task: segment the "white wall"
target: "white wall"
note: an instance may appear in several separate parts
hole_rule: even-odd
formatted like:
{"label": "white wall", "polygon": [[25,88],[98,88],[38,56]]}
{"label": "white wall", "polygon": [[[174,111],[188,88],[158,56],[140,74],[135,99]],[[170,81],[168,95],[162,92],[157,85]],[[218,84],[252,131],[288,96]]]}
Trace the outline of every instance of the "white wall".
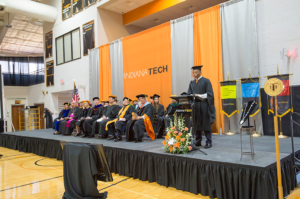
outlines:
{"label": "white wall", "polygon": [[[16,86],[4,86],[4,94],[5,104],[7,108],[7,110],[4,106],[4,115],[7,121],[7,131],[10,132],[12,131],[12,126],[10,120],[9,118],[8,120],[8,115],[12,120],[12,105],[16,104],[15,103],[15,100],[21,100],[21,104],[26,106],[30,105],[28,103],[28,87]],[[6,113],[9,112],[8,114]],[[23,99],[24,98],[26,99]]]}
{"label": "white wall", "polygon": [[280,53],[284,48],[291,49],[298,48],[300,54],[300,2],[299,0],[256,0],[257,18],[258,43],[259,55],[259,61],[260,75],[262,78],[262,88],[266,80],[267,79],[263,76],[277,74],[277,64],[279,64],[279,72],[282,74],[291,73],[295,74],[291,78],[291,85],[300,85],[300,78],[298,77],[300,73],[300,57],[287,59],[289,58],[285,57],[281,60]]}

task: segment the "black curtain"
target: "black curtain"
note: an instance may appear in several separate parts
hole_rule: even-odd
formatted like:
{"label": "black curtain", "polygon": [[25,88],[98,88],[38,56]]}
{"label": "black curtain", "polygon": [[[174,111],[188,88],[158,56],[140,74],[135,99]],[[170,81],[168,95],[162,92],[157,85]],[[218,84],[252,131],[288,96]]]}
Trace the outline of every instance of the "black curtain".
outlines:
{"label": "black curtain", "polygon": [[4,79],[4,86],[27,86],[42,83],[44,82],[44,58],[42,57],[29,57],[31,58],[25,57],[0,57],[0,62]]}

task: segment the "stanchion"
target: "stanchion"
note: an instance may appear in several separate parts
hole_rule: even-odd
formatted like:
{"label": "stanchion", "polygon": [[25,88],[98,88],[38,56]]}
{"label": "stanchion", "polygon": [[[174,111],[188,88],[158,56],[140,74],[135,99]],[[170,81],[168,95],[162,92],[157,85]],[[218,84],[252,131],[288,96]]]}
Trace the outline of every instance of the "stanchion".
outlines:
{"label": "stanchion", "polygon": [[[278,136],[281,140],[282,139],[288,138],[288,136],[283,135],[282,129],[282,125],[281,118],[280,116],[280,135]],[[277,127],[278,129],[278,126]]]}
{"label": "stanchion", "polygon": [[256,129],[256,125],[255,116],[253,116],[254,122],[254,128],[255,130],[253,135],[251,136],[254,137],[261,137],[262,135],[257,133]]}
{"label": "stanchion", "polygon": [[235,133],[231,132],[230,127],[230,117],[228,117],[228,121],[229,127],[228,133],[225,133],[225,135],[230,135],[228,136],[232,135],[235,135]]}

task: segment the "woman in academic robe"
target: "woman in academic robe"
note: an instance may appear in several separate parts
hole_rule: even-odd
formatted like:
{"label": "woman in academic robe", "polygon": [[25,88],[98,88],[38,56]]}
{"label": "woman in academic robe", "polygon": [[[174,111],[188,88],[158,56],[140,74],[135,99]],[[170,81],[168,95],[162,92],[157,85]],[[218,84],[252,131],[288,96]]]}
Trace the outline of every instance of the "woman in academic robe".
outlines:
{"label": "woman in academic robe", "polygon": [[68,116],[70,109],[70,103],[66,102],[64,102],[63,105],[64,105],[64,109],[62,109],[60,113],[57,121],[55,121],[55,134],[60,134],[58,133],[59,129],[59,125],[62,120],[64,120],[64,118]]}
{"label": "woman in academic robe", "polygon": [[82,129],[84,131],[83,127],[83,123],[88,115],[90,114],[92,109],[91,108],[91,104],[89,100],[84,100],[86,101],[82,101],[84,102],[80,116],[79,116],[77,121],[76,121],[74,125],[74,122],[72,127],[75,128],[76,126],[76,135],[79,135],[81,132]]}
{"label": "woman in academic robe", "polygon": [[164,106],[160,104],[159,105],[159,100],[160,96],[156,94],[154,94],[153,97],[154,116],[153,119],[153,128],[155,133],[159,133],[158,132],[162,126],[162,123],[159,123],[159,119],[164,117]]}

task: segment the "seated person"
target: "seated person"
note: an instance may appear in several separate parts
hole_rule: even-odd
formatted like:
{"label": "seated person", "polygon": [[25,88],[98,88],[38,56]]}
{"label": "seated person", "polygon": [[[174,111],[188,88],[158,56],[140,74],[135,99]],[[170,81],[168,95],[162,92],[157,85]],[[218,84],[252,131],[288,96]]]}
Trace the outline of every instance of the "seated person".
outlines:
{"label": "seated person", "polygon": [[82,109],[84,106],[84,101],[80,101],[80,107],[78,107]]}
{"label": "seated person", "polygon": [[72,131],[71,122],[76,123],[76,121],[80,115],[81,111],[81,110],[78,106],[78,102],[76,101],[72,101],[72,107],[70,111],[69,112],[68,116],[64,118],[65,119],[61,121],[59,125],[59,130],[58,134],[71,135]]}
{"label": "seated person", "polygon": [[93,123],[96,123],[96,120],[102,117],[102,114],[104,106],[101,103],[100,105],[99,97],[94,97],[93,100],[95,105],[92,109],[91,111],[87,116],[84,122],[83,123],[84,131],[84,135],[81,137],[87,137],[91,138],[94,137],[94,134],[91,134],[93,130]]}
{"label": "seated person", "polygon": [[132,102],[133,106],[135,111],[137,111],[137,110],[139,106],[137,98],[136,100],[135,98]]}
{"label": "seated person", "polygon": [[[123,100],[123,106],[115,119],[106,123],[106,132],[108,129],[109,136],[108,140],[114,140],[115,142],[120,141],[122,141],[122,127],[125,126],[126,126],[127,122],[132,119],[132,112],[134,112],[134,110],[133,106],[130,105],[129,100],[127,97],[124,97]],[[117,131],[117,133],[114,132]]]}
{"label": "seated person", "polygon": [[120,110],[119,105],[116,104],[115,101],[117,97],[113,95],[109,95],[109,103],[110,105],[106,107],[105,113],[104,114],[101,118],[97,120],[97,124],[99,128],[97,137],[101,139],[103,138],[107,138],[108,136],[108,131],[104,129],[106,129],[106,124],[107,122],[112,120],[115,119],[118,114],[119,110]]}
{"label": "seated person", "polygon": [[89,100],[82,101],[84,102],[84,105],[81,110],[82,110],[79,117],[78,118],[78,122],[77,120],[74,124],[73,122],[72,125],[73,128],[76,127],[76,135],[74,136],[79,136],[81,133],[82,130],[84,132],[83,124],[88,114],[90,114],[91,110],[90,104]]}
{"label": "seated person", "polygon": [[68,116],[70,109],[70,103],[66,102],[63,103],[64,106],[64,110],[63,108],[58,117],[58,119],[56,122],[55,120],[55,131],[57,131],[53,134],[58,134],[59,128],[59,124],[63,119],[64,121],[64,118]]}
{"label": "seated person", "polygon": [[154,112],[153,123],[152,121],[154,132],[157,133],[159,131],[162,126],[162,123],[160,122],[159,121],[160,118],[164,117],[164,106],[160,104],[159,103],[159,98],[160,96],[156,94],[154,94],[153,97],[153,102]]}
{"label": "seated person", "polygon": [[157,133],[157,138],[162,138],[165,133],[166,128],[170,126],[170,120],[174,121],[174,114],[176,114],[176,110],[178,105],[179,104],[177,100],[173,99],[172,98],[172,103],[168,105],[168,107],[166,109],[165,116],[160,118],[159,117],[158,123],[162,125],[158,132]]}
{"label": "seated person", "polygon": [[152,125],[154,110],[153,106],[148,102],[147,101],[147,95],[143,94],[139,94],[141,95],[136,96],[139,100],[141,104],[139,109],[138,109],[137,113],[134,112],[131,120],[128,121],[126,127],[126,141],[134,141],[135,143],[140,142],[142,142],[142,138],[144,134],[144,132],[147,132],[151,139],[154,140],[155,138],[155,134]]}

